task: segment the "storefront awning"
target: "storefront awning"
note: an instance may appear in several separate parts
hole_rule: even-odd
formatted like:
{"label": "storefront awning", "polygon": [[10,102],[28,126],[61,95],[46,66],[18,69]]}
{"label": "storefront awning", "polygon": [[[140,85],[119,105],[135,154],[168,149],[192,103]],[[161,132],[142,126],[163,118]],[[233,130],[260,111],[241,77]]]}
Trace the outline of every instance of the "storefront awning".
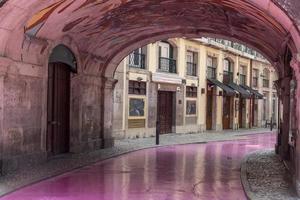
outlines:
{"label": "storefront awning", "polygon": [[246,85],[241,85],[241,87],[242,87],[250,92],[255,98],[259,99],[263,99],[264,96],[261,94],[256,90],[255,90],[252,88]]}
{"label": "storefront awning", "polygon": [[208,81],[213,84],[217,86],[223,90],[226,96],[235,96],[235,94],[236,94],[234,90],[221,82],[215,79],[207,78]]}
{"label": "storefront awning", "polygon": [[228,86],[230,87],[239,93],[241,94],[239,95],[243,98],[251,98],[251,93],[246,90],[240,86],[234,83],[229,83]]}

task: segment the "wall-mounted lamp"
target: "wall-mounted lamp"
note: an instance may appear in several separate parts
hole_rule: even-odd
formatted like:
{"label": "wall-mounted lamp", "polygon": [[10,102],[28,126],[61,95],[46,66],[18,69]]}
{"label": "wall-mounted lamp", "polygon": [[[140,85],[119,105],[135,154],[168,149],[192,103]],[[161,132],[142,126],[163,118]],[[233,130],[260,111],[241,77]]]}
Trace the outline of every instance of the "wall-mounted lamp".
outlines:
{"label": "wall-mounted lamp", "polygon": [[201,88],[201,94],[205,94],[205,88]]}

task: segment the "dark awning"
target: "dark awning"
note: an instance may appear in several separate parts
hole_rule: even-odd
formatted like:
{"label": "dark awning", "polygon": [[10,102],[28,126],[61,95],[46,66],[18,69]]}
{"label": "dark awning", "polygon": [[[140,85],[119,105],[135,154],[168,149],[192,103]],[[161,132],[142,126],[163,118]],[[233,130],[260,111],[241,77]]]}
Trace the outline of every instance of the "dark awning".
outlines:
{"label": "dark awning", "polygon": [[230,87],[239,93],[241,94],[239,95],[243,98],[251,98],[251,93],[246,90],[240,86],[234,83],[229,83],[228,86]]}
{"label": "dark awning", "polygon": [[231,96],[235,96],[235,94],[236,94],[234,90],[221,82],[215,79],[207,78],[208,81],[222,89],[226,94],[224,95]]}
{"label": "dark awning", "polygon": [[241,85],[241,87],[242,87],[250,92],[254,97],[259,99],[263,99],[264,96],[261,94],[256,90],[255,90],[252,88],[246,85]]}

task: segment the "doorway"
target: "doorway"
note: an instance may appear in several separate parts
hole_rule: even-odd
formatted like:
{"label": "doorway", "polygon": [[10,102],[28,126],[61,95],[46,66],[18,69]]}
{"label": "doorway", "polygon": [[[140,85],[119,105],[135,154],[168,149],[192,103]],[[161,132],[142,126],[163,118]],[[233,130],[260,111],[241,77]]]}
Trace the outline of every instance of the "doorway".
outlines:
{"label": "doorway", "polygon": [[239,109],[239,128],[245,128],[244,123],[245,119],[246,105],[246,99],[242,98],[240,98]]}
{"label": "doorway", "polygon": [[69,147],[70,133],[69,135],[70,127],[70,113],[70,68],[68,65],[61,63],[50,63],[48,70],[48,97],[47,120],[47,151],[51,156],[69,152]]}
{"label": "doorway", "polygon": [[212,130],[212,122],[213,106],[213,88],[208,85],[207,86],[207,98],[206,115],[206,130]]}
{"label": "doorway", "polygon": [[229,96],[224,96],[223,99],[223,117],[222,121],[223,125],[223,129],[230,129],[231,127],[232,116],[231,109],[232,111],[231,106],[231,97]]}
{"label": "doorway", "polygon": [[160,134],[163,134],[172,133],[173,118],[174,114],[173,109],[173,92],[159,91],[158,94],[158,117],[160,128]]}

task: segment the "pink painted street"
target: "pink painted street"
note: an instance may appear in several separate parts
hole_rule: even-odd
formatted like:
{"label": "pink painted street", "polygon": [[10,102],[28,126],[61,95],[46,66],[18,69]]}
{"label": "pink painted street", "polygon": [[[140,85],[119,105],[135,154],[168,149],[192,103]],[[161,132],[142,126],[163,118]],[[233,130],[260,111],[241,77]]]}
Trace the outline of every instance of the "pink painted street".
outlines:
{"label": "pink painted street", "polygon": [[232,141],[197,144],[179,145],[147,149],[138,151],[113,158],[41,182],[24,188],[17,191],[2,198],[4,200],[116,200],[183,200],[206,199],[239,200],[246,199],[242,186],[240,178],[240,163],[244,156],[252,151],[270,148],[274,148],[276,134],[267,133],[254,135],[245,136],[245,139]]}

